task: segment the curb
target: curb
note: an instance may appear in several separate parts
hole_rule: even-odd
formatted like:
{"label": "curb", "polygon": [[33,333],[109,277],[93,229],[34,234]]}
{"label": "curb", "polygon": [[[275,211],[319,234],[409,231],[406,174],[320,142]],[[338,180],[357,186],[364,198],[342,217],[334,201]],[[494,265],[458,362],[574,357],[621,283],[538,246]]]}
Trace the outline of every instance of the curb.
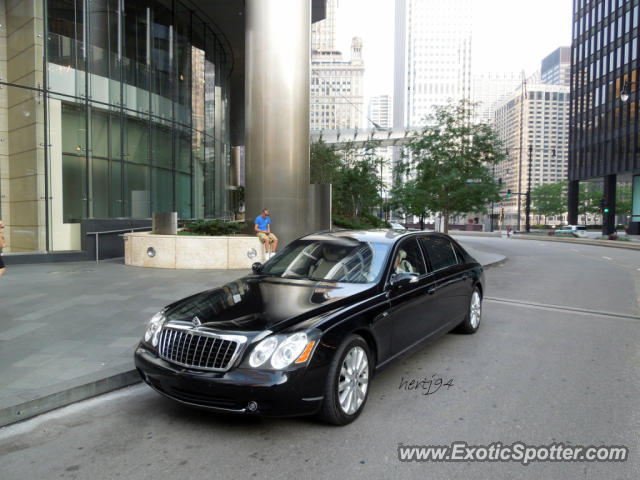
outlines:
{"label": "curb", "polygon": [[141,382],[141,378],[137,370],[133,369],[108,377],[38,398],[16,405],[0,409],[0,427],[2,427],[31,418],[50,411],[115,390]]}
{"label": "curb", "polygon": [[640,250],[640,244],[634,244],[633,242],[625,241],[600,240],[590,239],[564,238],[556,238],[539,236],[535,237],[522,236],[518,235],[514,235],[510,238],[520,240],[528,240],[552,242],[577,244],[584,245],[599,246],[632,250]]}

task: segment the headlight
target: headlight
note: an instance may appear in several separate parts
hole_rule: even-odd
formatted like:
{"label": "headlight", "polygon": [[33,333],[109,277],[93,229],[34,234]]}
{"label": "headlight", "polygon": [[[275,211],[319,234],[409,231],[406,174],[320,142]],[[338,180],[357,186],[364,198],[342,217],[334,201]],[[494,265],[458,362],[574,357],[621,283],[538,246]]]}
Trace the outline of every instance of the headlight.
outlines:
{"label": "headlight", "polygon": [[144,341],[151,344],[155,348],[158,344],[159,336],[163,325],[166,320],[163,312],[159,312],[153,316],[149,322],[144,337]]}
{"label": "headlight", "polygon": [[[279,370],[286,368],[294,363],[299,364],[305,363],[310,357],[313,349],[320,334],[316,330],[309,332],[299,332],[288,335],[276,335],[270,336],[263,340],[254,347],[246,363],[252,368],[263,368]],[[310,335],[313,339],[309,339]]]}
{"label": "headlight", "polygon": [[271,358],[271,364],[274,369],[281,369],[288,366],[300,356],[307,345],[307,335],[302,332],[291,335],[283,342],[282,342]]}
{"label": "headlight", "polygon": [[254,368],[258,367],[265,363],[271,356],[278,344],[278,341],[276,337],[269,337],[258,344],[254,349],[250,356],[249,361],[249,365]]}

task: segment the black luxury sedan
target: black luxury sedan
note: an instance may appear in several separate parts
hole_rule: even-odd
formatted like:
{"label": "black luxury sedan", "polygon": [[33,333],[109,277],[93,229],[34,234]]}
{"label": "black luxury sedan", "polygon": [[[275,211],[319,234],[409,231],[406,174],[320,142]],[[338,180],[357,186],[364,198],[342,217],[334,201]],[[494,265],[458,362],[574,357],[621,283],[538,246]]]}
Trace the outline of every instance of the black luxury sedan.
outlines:
{"label": "black luxury sedan", "polygon": [[305,236],[289,244],[264,264],[254,263],[252,274],[218,288],[205,291],[173,303],[153,317],[135,353],[135,364],[145,382],[163,395],[188,405],[219,411],[279,416],[317,414],[325,421],[341,426],[356,419],[365,405],[372,377],[397,358],[454,329],[473,334],[479,327],[484,286],[483,268],[458,243],[446,235],[419,231],[374,230],[369,231],[327,231]]}

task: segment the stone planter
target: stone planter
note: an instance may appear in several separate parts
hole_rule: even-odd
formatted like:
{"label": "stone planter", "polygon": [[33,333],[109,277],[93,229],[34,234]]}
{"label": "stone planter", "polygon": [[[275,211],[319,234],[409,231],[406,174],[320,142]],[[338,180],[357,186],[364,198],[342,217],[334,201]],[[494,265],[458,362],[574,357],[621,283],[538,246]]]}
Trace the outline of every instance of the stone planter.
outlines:
{"label": "stone planter", "polygon": [[[148,232],[136,232],[124,234],[125,256],[125,264],[132,266],[158,268],[189,269],[250,269],[253,262],[265,262],[264,247],[256,236],[209,236],[155,235]],[[256,256],[251,256],[254,251]]]}

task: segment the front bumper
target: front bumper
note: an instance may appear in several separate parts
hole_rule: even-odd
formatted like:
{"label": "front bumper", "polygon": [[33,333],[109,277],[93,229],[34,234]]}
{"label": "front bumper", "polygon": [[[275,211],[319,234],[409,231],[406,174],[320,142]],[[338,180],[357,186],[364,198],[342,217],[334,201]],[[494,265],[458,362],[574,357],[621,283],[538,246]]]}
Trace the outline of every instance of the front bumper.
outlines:
{"label": "front bumper", "polygon": [[226,372],[212,372],[195,370],[175,365],[159,357],[141,343],[135,351],[135,365],[143,380],[156,391],[172,399],[191,406],[225,412],[255,414],[267,416],[285,416],[308,415],[316,413],[321,406],[323,398],[321,394],[327,376],[317,369],[311,371],[304,367],[289,371],[276,371],[233,368]]}

